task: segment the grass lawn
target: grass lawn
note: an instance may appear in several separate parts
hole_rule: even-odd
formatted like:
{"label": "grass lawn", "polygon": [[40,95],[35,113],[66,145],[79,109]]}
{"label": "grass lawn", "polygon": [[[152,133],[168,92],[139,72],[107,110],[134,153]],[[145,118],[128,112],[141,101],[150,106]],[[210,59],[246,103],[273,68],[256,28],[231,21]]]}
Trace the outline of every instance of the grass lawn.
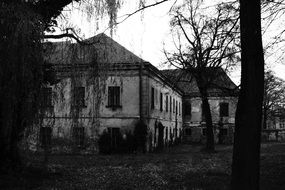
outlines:
{"label": "grass lawn", "polygon": [[[1,182],[0,189],[51,189],[55,190],[60,189],[106,189],[110,190],[121,189],[169,189],[218,190],[229,189],[231,167],[232,147],[219,145],[216,147],[217,153],[212,154],[200,152],[202,146],[192,145],[181,145],[165,150],[160,153],[121,155],[51,155],[49,161],[48,167],[44,170],[39,163],[44,158],[40,154],[30,155],[30,167],[19,173],[11,175],[3,174],[0,177]],[[261,154],[261,189],[266,190],[278,190],[285,189],[285,144],[273,144],[263,144]]]}

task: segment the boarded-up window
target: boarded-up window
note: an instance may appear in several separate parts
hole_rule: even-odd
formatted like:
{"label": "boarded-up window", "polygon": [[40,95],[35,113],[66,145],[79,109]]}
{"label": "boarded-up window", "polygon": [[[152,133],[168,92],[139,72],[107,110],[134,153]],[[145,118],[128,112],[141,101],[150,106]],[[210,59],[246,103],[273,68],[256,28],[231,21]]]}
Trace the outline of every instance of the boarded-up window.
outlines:
{"label": "boarded-up window", "polygon": [[121,107],[120,100],[120,87],[118,86],[109,86],[108,89],[108,106],[111,107]]}
{"label": "boarded-up window", "polygon": [[229,115],[229,104],[227,103],[220,103],[220,117],[228,117]]}
{"label": "boarded-up window", "polygon": [[77,107],[85,107],[85,88],[83,87],[75,87],[74,90],[74,105]]}
{"label": "boarded-up window", "polygon": [[152,86],[151,91],[151,109],[154,109],[154,89]]}
{"label": "boarded-up window", "polygon": [[84,127],[74,127],[73,129],[74,141],[75,145],[79,147],[82,147],[84,144],[84,137],[85,137],[84,133],[85,135],[84,131]]}
{"label": "boarded-up window", "polygon": [[165,109],[167,113],[168,111],[168,96],[166,94],[166,98]]}
{"label": "boarded-up window", "polygon": [[163,111],[163,95],[164,94],[160,93],[160,111]]}
{"label": "boarded-up window", "polygon": [[51,145],[51,141],[52,129],[51,127],[41,127],[40,130],[40,142],[42,147],[49,147]]}
{"label": "boarded-up window", "polygon": [[52,107],[52,88],[48,87],[49,88],[42,88],[41,91],[41,106],[44,107]]}

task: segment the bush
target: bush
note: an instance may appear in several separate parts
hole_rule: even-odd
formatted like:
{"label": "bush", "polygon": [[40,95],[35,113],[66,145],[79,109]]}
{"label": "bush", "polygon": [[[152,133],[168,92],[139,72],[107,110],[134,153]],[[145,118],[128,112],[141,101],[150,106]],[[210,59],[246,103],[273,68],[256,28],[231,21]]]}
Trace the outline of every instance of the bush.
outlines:
{"label": "bush", "polygon": [[127,132],[125,135],[125,139],[120,132],[116,137],[116,140],[112,139],[114,140],[112,142],[111,134],[105,131],[104,131],[102,135],[99,138],[98,144],[99,146],[99,152],[103,154],[120,153],[133,153],[135,149],[135,140],[134,136],[131,132]]}

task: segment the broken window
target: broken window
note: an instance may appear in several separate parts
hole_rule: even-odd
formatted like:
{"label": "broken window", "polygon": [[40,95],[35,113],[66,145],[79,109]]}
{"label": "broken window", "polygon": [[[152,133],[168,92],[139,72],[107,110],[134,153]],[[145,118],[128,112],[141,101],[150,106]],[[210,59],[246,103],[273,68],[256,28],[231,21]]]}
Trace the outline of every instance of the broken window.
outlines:
{"label": "broken window", "polygon": [[84,136],[85,138],[84,131],[84,127],[74,127],[73,130],[74,142],[76,146],[81,147],[84,145]]}
{"label": "broken window", "polygon": [[112,107],[114,108],[121,107],[120,100],[120,87],[118,86],[109,86],[108,89],[108,107]]}
{"label": "broken window", "polygon": [[83,87],[75,87],[74,90],[74,103],[75,107],[85,107],[85,88]]}
{"label": "broken window", "polygon": [[41,106],[46,108],[48,107],[52,107],[52,88],[50,87],[46,87],[48,88],[42,88],[41,91]]}
{"label": "broken window", "polygon": [[220,103],[220,117],[228,117],[229,115],[229,104],[227,103]]}
{"label": "broken window", "polygon": [[51,141],[52,129],[51,127],[41,127],[40,130],[40,140],[41,146],[45,148],[50,146],[51,145]]}

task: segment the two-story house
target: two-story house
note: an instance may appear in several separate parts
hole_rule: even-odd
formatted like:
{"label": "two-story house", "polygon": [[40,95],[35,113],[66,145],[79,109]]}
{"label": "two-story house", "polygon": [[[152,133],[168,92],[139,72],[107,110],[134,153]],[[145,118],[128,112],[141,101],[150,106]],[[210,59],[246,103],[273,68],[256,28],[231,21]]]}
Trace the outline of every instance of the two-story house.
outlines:
{"label": "two-story house", "polygon": [[[109,37],[104,34],[100,34],[92,38],[86,40],[84,44],[61,42],[51,43],[49,42],[45,43],[45,58],[46,66],[49,70],[50,84],[46,86],[42,89],[43,105],[41,110],[40,121],[41,127],[39,132],[39,136],[42,143],[64,142],[78,146],[91,146],[96,144],[99,136],[104,130],[108,130],[115,137],[117,133],[126,133],[133,130],[137,122],[141,119],[148,127],[148,133],[150,137],[148,141],[149,148],[158,146],[158,139],[161,134],[165,143],[173,139],[178,139],[182,133],[182,91],[179,89],[155,67],[150,63],[143,60],[129,51]],[[163,131],[157,129],[159,124],[164,126]]]}

